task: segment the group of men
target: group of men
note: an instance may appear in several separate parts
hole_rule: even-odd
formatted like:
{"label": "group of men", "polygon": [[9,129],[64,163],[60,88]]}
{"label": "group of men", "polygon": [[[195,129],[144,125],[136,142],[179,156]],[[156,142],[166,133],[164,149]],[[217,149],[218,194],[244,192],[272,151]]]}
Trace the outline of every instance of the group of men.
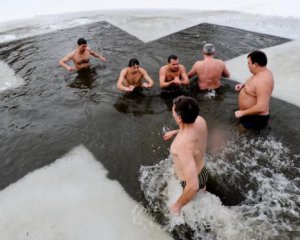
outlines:
{"label": "group of men", "polygon": [[[165,141],[175,137],[171,145],[170,151],[173,157],[173,161],[176,174],[180,180],[183,188],[183,192],[176,202],[169,207],[172,213],[179,214],[182,207],[192,200],[199,189],[205,189],[208,176],[204,158],[206,150],[208,132],[205,120],[199,114],[199,107],[194,98],[186,96],[180,96],[173,100],[172,114],[174,119],[179,127],[179,129],[166,132],[163,137]],[[236,85],[235,90],[239,92],[238,102],[239,106],[239,110],[235,111],[235,117],[240,119],[241,124],[245,127],[251,129],[262,129],[267,125],[269,118],[269,105],[274,85],[274,80],[271,71],[266,67],[267,63],[267,56],[261,51],[253,51],[247,57],[249,71],[253,74],[245,83]],[[200,91],[207,91],[219,89],[221,85],[220,81],[221,77],[230,77],[230,74],[223,61],[214,58],[216,51],[213,44],[208,43],[203,46],[203,55],[204,59],[196,62],[187,74],[185,67],[179,63],[178,57],[174,55],[168,56],[168,63],[160,68],[159,73],[159,84],[162,89],[169,89],[189,85],[189,79],[196,75],[198,78],[198,87]],[[117,85],[117,89],[127,92],[131,92],[137,88],[151,88],[154,82],[145,69],[141,67],[137,59],[131,59],[127,67],[122,70]],[[61,65],[69,71],[80,70],[89,66],[89,57],[93,56],[103,61],[107,61],[104,57],[89,48],[85,39],[82,38],[78,40],[78,48],[59,61]],[[71,67],[66,63],[72,59],[76,68]]]}

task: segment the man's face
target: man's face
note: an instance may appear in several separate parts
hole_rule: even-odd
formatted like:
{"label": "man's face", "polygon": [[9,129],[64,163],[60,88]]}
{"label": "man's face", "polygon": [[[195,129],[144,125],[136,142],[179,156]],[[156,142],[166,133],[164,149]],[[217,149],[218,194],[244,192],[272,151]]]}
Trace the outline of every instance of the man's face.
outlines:
{"label": "man's face", "polygon": [[135,66],[131,66],[130,69],[130,70],[132,74],[136,74],[137,73],[139,69],[139,65],[133,65]]}
{"label": "man's face", "polygon": [[173,117],[175,121],[179,126],[179,121],[180,117],[179,116],[176,112],[175,110],[175,106],[173,103],[172,112]]}
{"label": "man's face", "polygon": [[175,72],[179,70],[179,61],[180,60],[176,59],[177,60],[171,59],[169,64],[168,64],[171,71]]}
{"label": "man's face", "polygon": [[79,45],[79,50],[80,52],[84,52],[86,50],[87,46],[87,44],[83,44]]}
{"label": "man's face", "polygon": [[253,73],[254,73],[254,69],[256,66],[256,64],[253,64],[250,57],[249,56],[247,60],[248,62],[248,67],[250,72]]}

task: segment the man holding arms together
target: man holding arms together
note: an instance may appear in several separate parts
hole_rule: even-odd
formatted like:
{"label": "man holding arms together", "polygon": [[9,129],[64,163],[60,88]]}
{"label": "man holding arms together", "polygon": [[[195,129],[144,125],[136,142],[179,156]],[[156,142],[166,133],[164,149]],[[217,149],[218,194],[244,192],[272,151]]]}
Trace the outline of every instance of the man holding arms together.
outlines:
{"label": "man holding arms together", "polygon": [[197,61],[189,72],[188,75],[189,78],[194,77],[192,76],[197,75],[198,79],[198,86],[200,90],[214,90],[220,88],[221,84],[220,81],[221,77],[230,77],[230,74],[223,61],[218,59],[214,59],[215,49],[214,45],[210,43],[208,43],[204,45],[203,50],[204,60],[200,61]]}
{"label": "man holding arms together", "polygon": [[[145,69],[141,68],[139,65],[139,61],[136,59],[130,59],[128,66],[121,71],[117,85],[117,89],[128,92],[132,92],[135,88],[142,88],[142,87],[146,88],[150,88],[152,87],[154,83],[153,81],[148,74]],[[143,79],[147,82],[142,83],[142,79]]]}
{"label": "man holding arms together", "polygon": [[159,77],[160,87],[164,89],[165,88],[174,87],[178,87],[182,85],[187,85],[189,84],[189,80],[186,71],[185,67],[179,63],[178,57],[174,55],[170,55],[168,58],[168,64],[164,66],[161,67],[159,71]]}
{"label": "man holding arms together", "polygon": [[181,184],[183,188],[183,192],[176,202],[169,207],[172,213],[179,214],[182,207],[189,203],[193,198],[199,189],[205,188],[208,177],[208,173],[205,164],[204,156],[206,151],[207,139],[207,128],[205,120],[199,115],[199,108],[197,103],[192,97],[181,96],[174,99],[172,111],[174,118],[180,129],[171,131],[164,134],[164,140],[168,140],[177,135],[171,145],[170,151],[172,155],[173,159],[175,173],[181,181]]}
{"label": "man holding arms together", "polygon": [[252,129],[260,129],[264,128],[267,124],[269,119],[269,107],[271,95],[274,87],[274,81],[272,73],[266,66],[267,64],[267,58],[264,52],[258,51],[254,51],[247,56],[248,62],[248,66],[249,70],[253,75],[243,84],[238,84],[235,86],[235,90],[240,92],[238,99],[239,106],[239,110],[235,112],[235,116],[240,119],[242,125],[247,128]]}

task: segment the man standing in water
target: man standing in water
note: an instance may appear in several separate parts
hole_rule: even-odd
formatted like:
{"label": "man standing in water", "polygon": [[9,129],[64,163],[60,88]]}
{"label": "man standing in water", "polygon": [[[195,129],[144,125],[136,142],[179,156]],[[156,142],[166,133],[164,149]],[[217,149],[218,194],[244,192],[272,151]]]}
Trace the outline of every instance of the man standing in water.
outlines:
{"label": "man standing in water", "polygon": [[192,76],[197,75],[198,79],[198,88],[201,90],[214,90],[220,88],[221,84],[220,81],[221,77],[226,77],[226,78],[230,77],[230,74],[225,64],[222,60],[214,59],[215,49],[214,45],[210,43],[206,43],[203,48],[203,52],[204,60],[200,61],[197,61],[189,72],[188,75],[189,78],[194,77]]}
{"label": "man standing in water", "polygon": [[163,135],[164,140],[168,140],[177,134],[177,135],[172,144],[170,149],[173,159],[175,173],[181,181],[181,184],[183,188],[183,193],[169,208],[172,213],[179,214],[182,207],[189,203],[193,198],[199,189],[205,188],[208,177],[208,173],[205,164],[204,156],[206,151],[207,139],[207,128],[205,120],[199,116],[199,108],[197,103],[193,98],[185,96],[181,96],[174,99],[172,111],[173,113],[173,117],[180,129],[167,132]]}
{"label": "man standing in water", "polygon": [[[119,79],[117,84],[117,88],[122,91],[131,92],[135,89],[144,87],[145,88],[150,88],[152,87],[154,83],[153,81],[148,74],[145,69],[141,68],[139,65],[139,61],[136,59],[130,59],[128,66],[121,71]],[[147,82],[142,83],[142,79],[143,79]]]}
{"label": "man standing in water", "polygon": [[164,89],[168,89],[174,87],[178,87],[182,85],[187,85],[189,84],[189,80],[186,71],[185,67],[179,63],[178,57],[174,55],[170,55],[168,58],[168,64],[164,66],[161,67],[159,73],[159,77],[160,87]]}
{"label": "man standing in water", "polygon": [[269,118],[269,107],[271,95],[274,87],[274,81],[272,73],[266,66],[267,64],[267,57],[264,52],[258,51],[254,51],[247,56],[248,62],[248,66],[249,70],[253,75],[243,84],[238,84],[235,86],[235,90],[240,92],[238,100],[239,106],[239,110],[235,112],[236,118],[240,118],[240,122],[245,128],[258,130],[263,128],[267,125]]}
{"label": "man standing in water", "polygon": [[[100,59],[102,61],[106,61],[106,58],[105,58],[99,54],[91,50],[87,45],[87,41],[83,38],[79,38],[77,42],[78,46],[78,48],[67,55],[59,61],[59,64],[70,72],[76,70],[88,69],[90,66],[89,60],[91,55],[95,57]],[[75,68],[68,65],[67,64],[68,60],[69,62],[71,60],[74,62]]]}

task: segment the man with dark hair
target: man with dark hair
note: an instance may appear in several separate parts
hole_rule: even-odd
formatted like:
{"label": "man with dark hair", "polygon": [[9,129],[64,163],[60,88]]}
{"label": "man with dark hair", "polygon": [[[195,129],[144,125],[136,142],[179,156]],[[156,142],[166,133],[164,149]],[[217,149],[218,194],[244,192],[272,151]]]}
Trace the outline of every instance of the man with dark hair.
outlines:
{"label": "man with dark hair", "polygon": [[269,118],[269,107],[271,95],[274,87],[274,81],[272,73],[266,66],[267,64],[267,58],[264,52],[260,51],[255,51],[250,53],[247,57],[248,61],[248,66],[249,70],[253,75],[243,84],[238,84],[235,86],[235,90],[240,92],[238,100],[239,104],[239,110],[235,112],[235,116],[240,119],[241,124],[246,128],[250,129],[254,129],[258,130],[263,128],[267,125]]}
{"label": "man with dark hair", "polygon": [[169,207],[172,213],[179,214],[182,207],[189,203],[193,198],[199,189],[205,189],[208,176],[208,172],[205,166],[204,156],[206,151],[207,139],[207,128],[205,120],[199,116],[199,108],[197,102],[191,97],[181,96],[174,99],[172,111],[173,113],[173,117],[180,129],[167,132],[163,135],[164,140],[168,140],[177,135],[171,145],[170,151],[172,155],[173,159],[175,173],[181,181],[181,184],[183,188],[183,192],[176,202]]}
{"label": "man with dark hair", "polygon": [[[129,60],[129,62],[128,67],[124,68],[121,72],[118,80],[117,87],[120,90],[128,92],[132,92],[135,88],[142,88],[142,87],[146,88],[150,88],[152,87],[154,83],[150,76],[148,75],[147,71],[139,66],[139,61],[134,58]],[[143,79],[147,82],[142,83],[142,79]]]}
{"label": "man with dark hair", "polygon": [[[78,46],[78,48],[65,56],[65,57],[60,60],[59,63],[62,67],[66,68],[69,72],[71,71],[84,69],[88,69],[90,66],[89,60],[91,55],[101,60],[102,61],[106,61],[106,58],[105,58],[99,54],[91,50],[87,45],[87,41],[83,38],[79,38],[77,42]],[[69,62],[71,60],[74,62],[75,68],[68,65],[67,64],[68,60]]]}
{"label": "man with dark hair", "polygon": [[214,45],[210,43],[206,43],[208,44],[205,44],[202,51],[204,58],[202,61],[197,61],[189,72],[188,75],[189,78],[194,77],[192,76],[197,75],[198,79],[198,88],[201,90],[214,90],[220,88],[221,84],[220,80],[222,76],[223,77],[230,77],[230,74],[225,64],[222,60],[216,59],[214,59],[215,49]]}
{"label": "man with dark hair", "polygon": [[179,63],[178,57],[174,55],[170,55],[168,58],[168,64],[164,66],[161,67],[159,73],[159,77],[160,87],[162,88],[177,87],[183,85],[187,85],[189,84],[189,80],[186,71],[185,67]]}

